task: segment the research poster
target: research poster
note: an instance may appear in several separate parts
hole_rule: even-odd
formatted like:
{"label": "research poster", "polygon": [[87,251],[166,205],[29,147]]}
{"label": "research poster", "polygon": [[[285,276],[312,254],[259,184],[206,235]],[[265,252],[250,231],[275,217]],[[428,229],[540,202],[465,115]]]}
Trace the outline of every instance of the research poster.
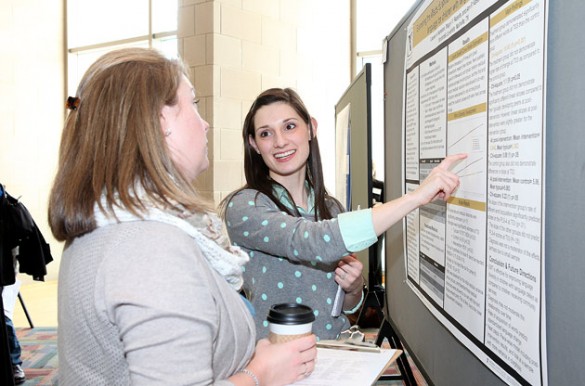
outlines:
{"label": "research poster", "polygon": [[546,348],[544,227],[545,103],[547,2],[534,0],[499,1],[487,0],[436,0],[424,2],[407,26],[404,84],[403,125],[403,191],[407,193],[417,188],[437,165],[449,154],[465,153],[469,156],[452,168],[460,179],[460,187],[447,202],[435,201],[409,214],[404,221],[404,239],[407,282],[433,314],[460,341],[506,383],[512,385],[547,385]]}

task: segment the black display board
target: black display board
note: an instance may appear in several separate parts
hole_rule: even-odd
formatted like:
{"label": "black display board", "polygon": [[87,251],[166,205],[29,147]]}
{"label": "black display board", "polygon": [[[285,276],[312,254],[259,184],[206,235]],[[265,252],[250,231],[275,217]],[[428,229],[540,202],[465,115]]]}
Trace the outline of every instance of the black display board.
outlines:
{"label": "black display board", "polygon": [[[585,133],[583,121],[585,90],[585,77],[582,72],[585,61],[585,39],[580,39],[585,9],[585,3],[579,0],[549,1],[546,121],[547,133],[545,153],[545,251],[546,325],[548,385],[585,385],[585,371],[583,367],[585,355],[585,312],[582,307],[585,296],[585,211],[583,201],[585,194]],[[386,317],[431,384],[442,385],[499,385],[504,383],[481,362],[435,319],[406,283],[402,223],[386,232]],[[402,195],[402,124],[403,86],[406,26],[423,1],[418,1],[387,38],[388,42],[384,69],[385,177],[386,201]]]}
{"label": "black display board", "polygon": [[[373,194],[372,161],[371,106],[371,64],[367,63],[356,76],[335,105],[336,127],[338,122],[340,113],[349,105],[349,116],[350,126],[349,141],[351,149],[349,159],[349,174],[350,182],[349,190],[351,198],[351,206],[348,210],[366,209],[372,206]],[[381,283],[381,270],[380,257],[377,248],[377,243],[368,249],[357,253],[356,255],[364,265],[364,274],[368,279],[368,283],[372,287]],[[336,154],[336,158],[345,156]]]}

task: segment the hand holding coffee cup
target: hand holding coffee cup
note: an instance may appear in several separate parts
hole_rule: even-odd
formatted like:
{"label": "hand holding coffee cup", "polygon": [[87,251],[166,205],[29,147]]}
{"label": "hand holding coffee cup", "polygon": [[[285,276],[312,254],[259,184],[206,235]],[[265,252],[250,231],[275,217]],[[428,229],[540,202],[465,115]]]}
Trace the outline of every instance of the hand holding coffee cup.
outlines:
{"label": "hand holding coffee cup", "polygon": [[271,343],[281,343],[290,341],[301,337],[310,335],[312,332],[312,324],[315,320],[315,316],[311,307],[305,305],[294,303],[282,303],[272,305],[267,316],[267,320],[269,323],[269,339]]}

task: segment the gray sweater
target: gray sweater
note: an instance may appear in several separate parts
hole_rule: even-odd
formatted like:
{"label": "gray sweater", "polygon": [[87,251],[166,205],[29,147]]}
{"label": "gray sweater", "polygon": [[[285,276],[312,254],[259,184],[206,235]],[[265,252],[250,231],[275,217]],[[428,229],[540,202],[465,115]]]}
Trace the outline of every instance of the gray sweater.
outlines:
{"label": "gray sweater", "polygon": [[[337,219],[315,222],[312,215],[301,217],[295,217],[283,212],[265,195],[251,189],[246,189],[234,195],[226,209],[226,222],[229,235],[233,243],[249,253],[250,261],[245,265],[244,280],[244,288],[256,311],[255,320],[258,337],[268,336],[268,324],[265,319],[272,304],[287,302],[300,303],[313,307],[316,317],[313,327],[313,331],[319,339],[335,339],[341,330],[349,328],[347,316],[332,317],[331,312],[338,284],[334,281],[334,271],[340,258],[348,254],[341,235]],[[338,214],[332,205],[333,214]]]}
{"label": "gray sweater", "polygon": [[105,226],[76,239],[65,248],[61,261],[59,279],[59,321],[58,326],[59,382],[60,386],[75,385],[232,385],[225,379],[245,367],[253,354],[255,346],[255,332],[252,318],[241,297],[225,280],[212,269],[202,255],[199,247],[186,233],[174,226],[152,221],[140,221]]}

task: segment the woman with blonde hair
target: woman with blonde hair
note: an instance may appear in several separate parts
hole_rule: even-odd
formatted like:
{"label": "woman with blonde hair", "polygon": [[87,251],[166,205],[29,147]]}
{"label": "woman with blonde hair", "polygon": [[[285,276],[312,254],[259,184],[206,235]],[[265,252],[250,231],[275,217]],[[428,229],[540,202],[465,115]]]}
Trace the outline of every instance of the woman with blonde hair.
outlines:
{"label": "woman with blonde hair", "polygon": [[54,236],[65,243],[59,274],[59,311],[58,336],[60,385],[172,384],[177,385],[285,385],[304,378],[314,370],[316,352],[314,335],[283,344],[271,344],[266,340],[256,341],[255,329],[248,305],[238,292],[242,285],[242,267],[249,259],[239,248],[231,247],[210,204],[197,193],[192,184],[193,180],[208,167],[206,134],[210,125],[199,116],[195,91],[180,60],[169,59],[152,49],[130,48],[106,53],[90,67],[81,81],[75,97],[69,97],[67,103],[69,110],[62,136],[58,169],[50,195],[49,220]]}

